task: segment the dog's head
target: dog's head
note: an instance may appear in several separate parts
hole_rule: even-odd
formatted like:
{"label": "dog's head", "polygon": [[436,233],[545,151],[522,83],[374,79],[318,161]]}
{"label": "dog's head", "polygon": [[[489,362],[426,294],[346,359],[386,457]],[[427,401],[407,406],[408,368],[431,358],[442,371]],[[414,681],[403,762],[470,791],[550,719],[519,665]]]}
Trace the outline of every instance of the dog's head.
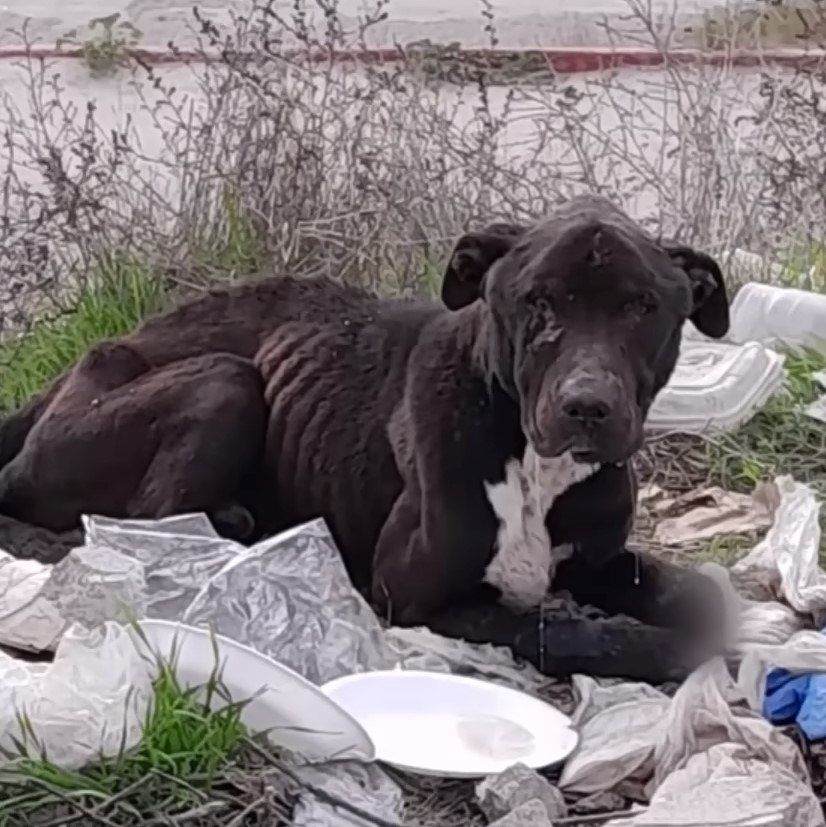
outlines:
{"label": "dog's head", "polygon": [[479,299],[485,303],[484,344],[487,368],[519,403],[523,429],[530,444],[543,457],[553,457],[569,451],[582,462],[622,463],[642,445],[644,421],[653,399],[668,380],[678,359],[682,325],[689,318],[702,333],[718,339],[726,334],[729,324],[729,305],[722,273],[713,258],[687,247],[655,241],[617,207],[597,196],[574,198],[554,216],[530,226],[496,224],[462,237],[453,251],[443,280],[442,297],[447,308],[456,310]]}

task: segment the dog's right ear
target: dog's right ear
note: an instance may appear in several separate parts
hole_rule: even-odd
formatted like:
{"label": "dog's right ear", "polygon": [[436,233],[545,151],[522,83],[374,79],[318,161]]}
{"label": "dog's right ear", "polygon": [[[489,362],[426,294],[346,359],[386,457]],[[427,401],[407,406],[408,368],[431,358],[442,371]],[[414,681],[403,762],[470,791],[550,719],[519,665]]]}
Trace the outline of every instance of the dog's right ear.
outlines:
{"label": "dog's right ear", "polygon": [[721,339],[727,334],[730,324],[729,303],[725,280],[719,265],[711,256],[675,242],[663,242],[663,247],[674,263],[684,271],[688,277],[692,288],[693,309],[689,318],[699,331],[710,338]]}
{"label": "dog's right ear", "polygon": [[465,234],[457,242],[449,258],[442,282],[441,297],[444,304],[449,310],[458,310],[472,303],[483,294],[484,277],[491,266],[508,252],[516,240],[524,233],[525,228],[519,225],[504,223],[494,223],[480,231]]}

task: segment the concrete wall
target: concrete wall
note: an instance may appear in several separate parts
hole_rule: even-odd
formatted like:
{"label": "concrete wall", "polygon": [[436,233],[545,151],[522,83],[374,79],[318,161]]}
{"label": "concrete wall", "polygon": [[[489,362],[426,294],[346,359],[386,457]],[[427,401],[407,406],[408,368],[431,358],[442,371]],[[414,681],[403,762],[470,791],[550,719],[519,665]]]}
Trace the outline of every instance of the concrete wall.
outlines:
{"label": "concrete wall", "polygon": [[[191,4],[185,0],[10,0],[0,5],[0,45],[14,43],[17,38],[6,29],[21,29],[25,14],[32,18],[29,24],[30,36],[50,43],[71,27],[83,27],[93,17],[120,12],[143,31],[147,45],[163,45],[173,38],[178,45],[193,42]],[[639,28],[628,21],[621,23],[618,19],[629,14],[631,0],[578,0],[575,4],[563,0],[489,0],[497,19],[496,29],[501,45],[507,48],[560,45],[591,45],[608,42],[599,21],[606,15],[621,29],[630,33]],[[408,42],[425,38],[445,42],[458,41],[468,47],[483,47],[489,44],[489,36],[483,31],[482,4],[479,0],[390,0],[388,21],[372,31],[372,45],[391,45],[395,41]],[[219,20],[227,20],[232,12],[242,13],[249,8],[249,0],[203,0],[197,4],[205,14]],[[372,0],[339,0],[339,9],[344,20],[354,21],[364,9],[373,6]],[[719,0],[679,0],[680,15],[686,15],[698,8],[719,5]],[[651,0],[650,9],[668,19],[677,0]],[[279,4],[288,14],[294,0],[283,0]],[[648,7],[647,1],[637,5]]]}

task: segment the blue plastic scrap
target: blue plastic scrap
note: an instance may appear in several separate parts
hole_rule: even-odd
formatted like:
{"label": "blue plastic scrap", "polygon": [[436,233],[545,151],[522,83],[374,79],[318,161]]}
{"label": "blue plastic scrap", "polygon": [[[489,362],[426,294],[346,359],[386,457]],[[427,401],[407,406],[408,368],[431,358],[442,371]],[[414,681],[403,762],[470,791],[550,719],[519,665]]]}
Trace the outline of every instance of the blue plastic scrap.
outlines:
{"label": "blue plastic scrap", "polygon": [[771,671],[767,678],[763,710],[764,717],[772,723],[783,725],[795,722],[809,741],[816,741],[826,739],[826,673],[792,673],[787,670],[778,668]]}

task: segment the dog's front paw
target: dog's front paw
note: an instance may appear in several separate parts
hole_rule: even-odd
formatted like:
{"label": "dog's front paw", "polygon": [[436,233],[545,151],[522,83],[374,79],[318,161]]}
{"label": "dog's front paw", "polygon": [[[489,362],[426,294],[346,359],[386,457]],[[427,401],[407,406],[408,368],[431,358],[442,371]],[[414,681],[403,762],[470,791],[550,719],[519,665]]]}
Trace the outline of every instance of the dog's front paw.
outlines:
{"label": "dog's front paw", "polygon": [[687,635],[703,639],[724,638],[727,630],[727,608],[724,593],[719,584],[709,576],[693,570],[686,570],[674,583],[672,587],[664,591],[659,597],[659,614],[666,620],[667,625]]}

